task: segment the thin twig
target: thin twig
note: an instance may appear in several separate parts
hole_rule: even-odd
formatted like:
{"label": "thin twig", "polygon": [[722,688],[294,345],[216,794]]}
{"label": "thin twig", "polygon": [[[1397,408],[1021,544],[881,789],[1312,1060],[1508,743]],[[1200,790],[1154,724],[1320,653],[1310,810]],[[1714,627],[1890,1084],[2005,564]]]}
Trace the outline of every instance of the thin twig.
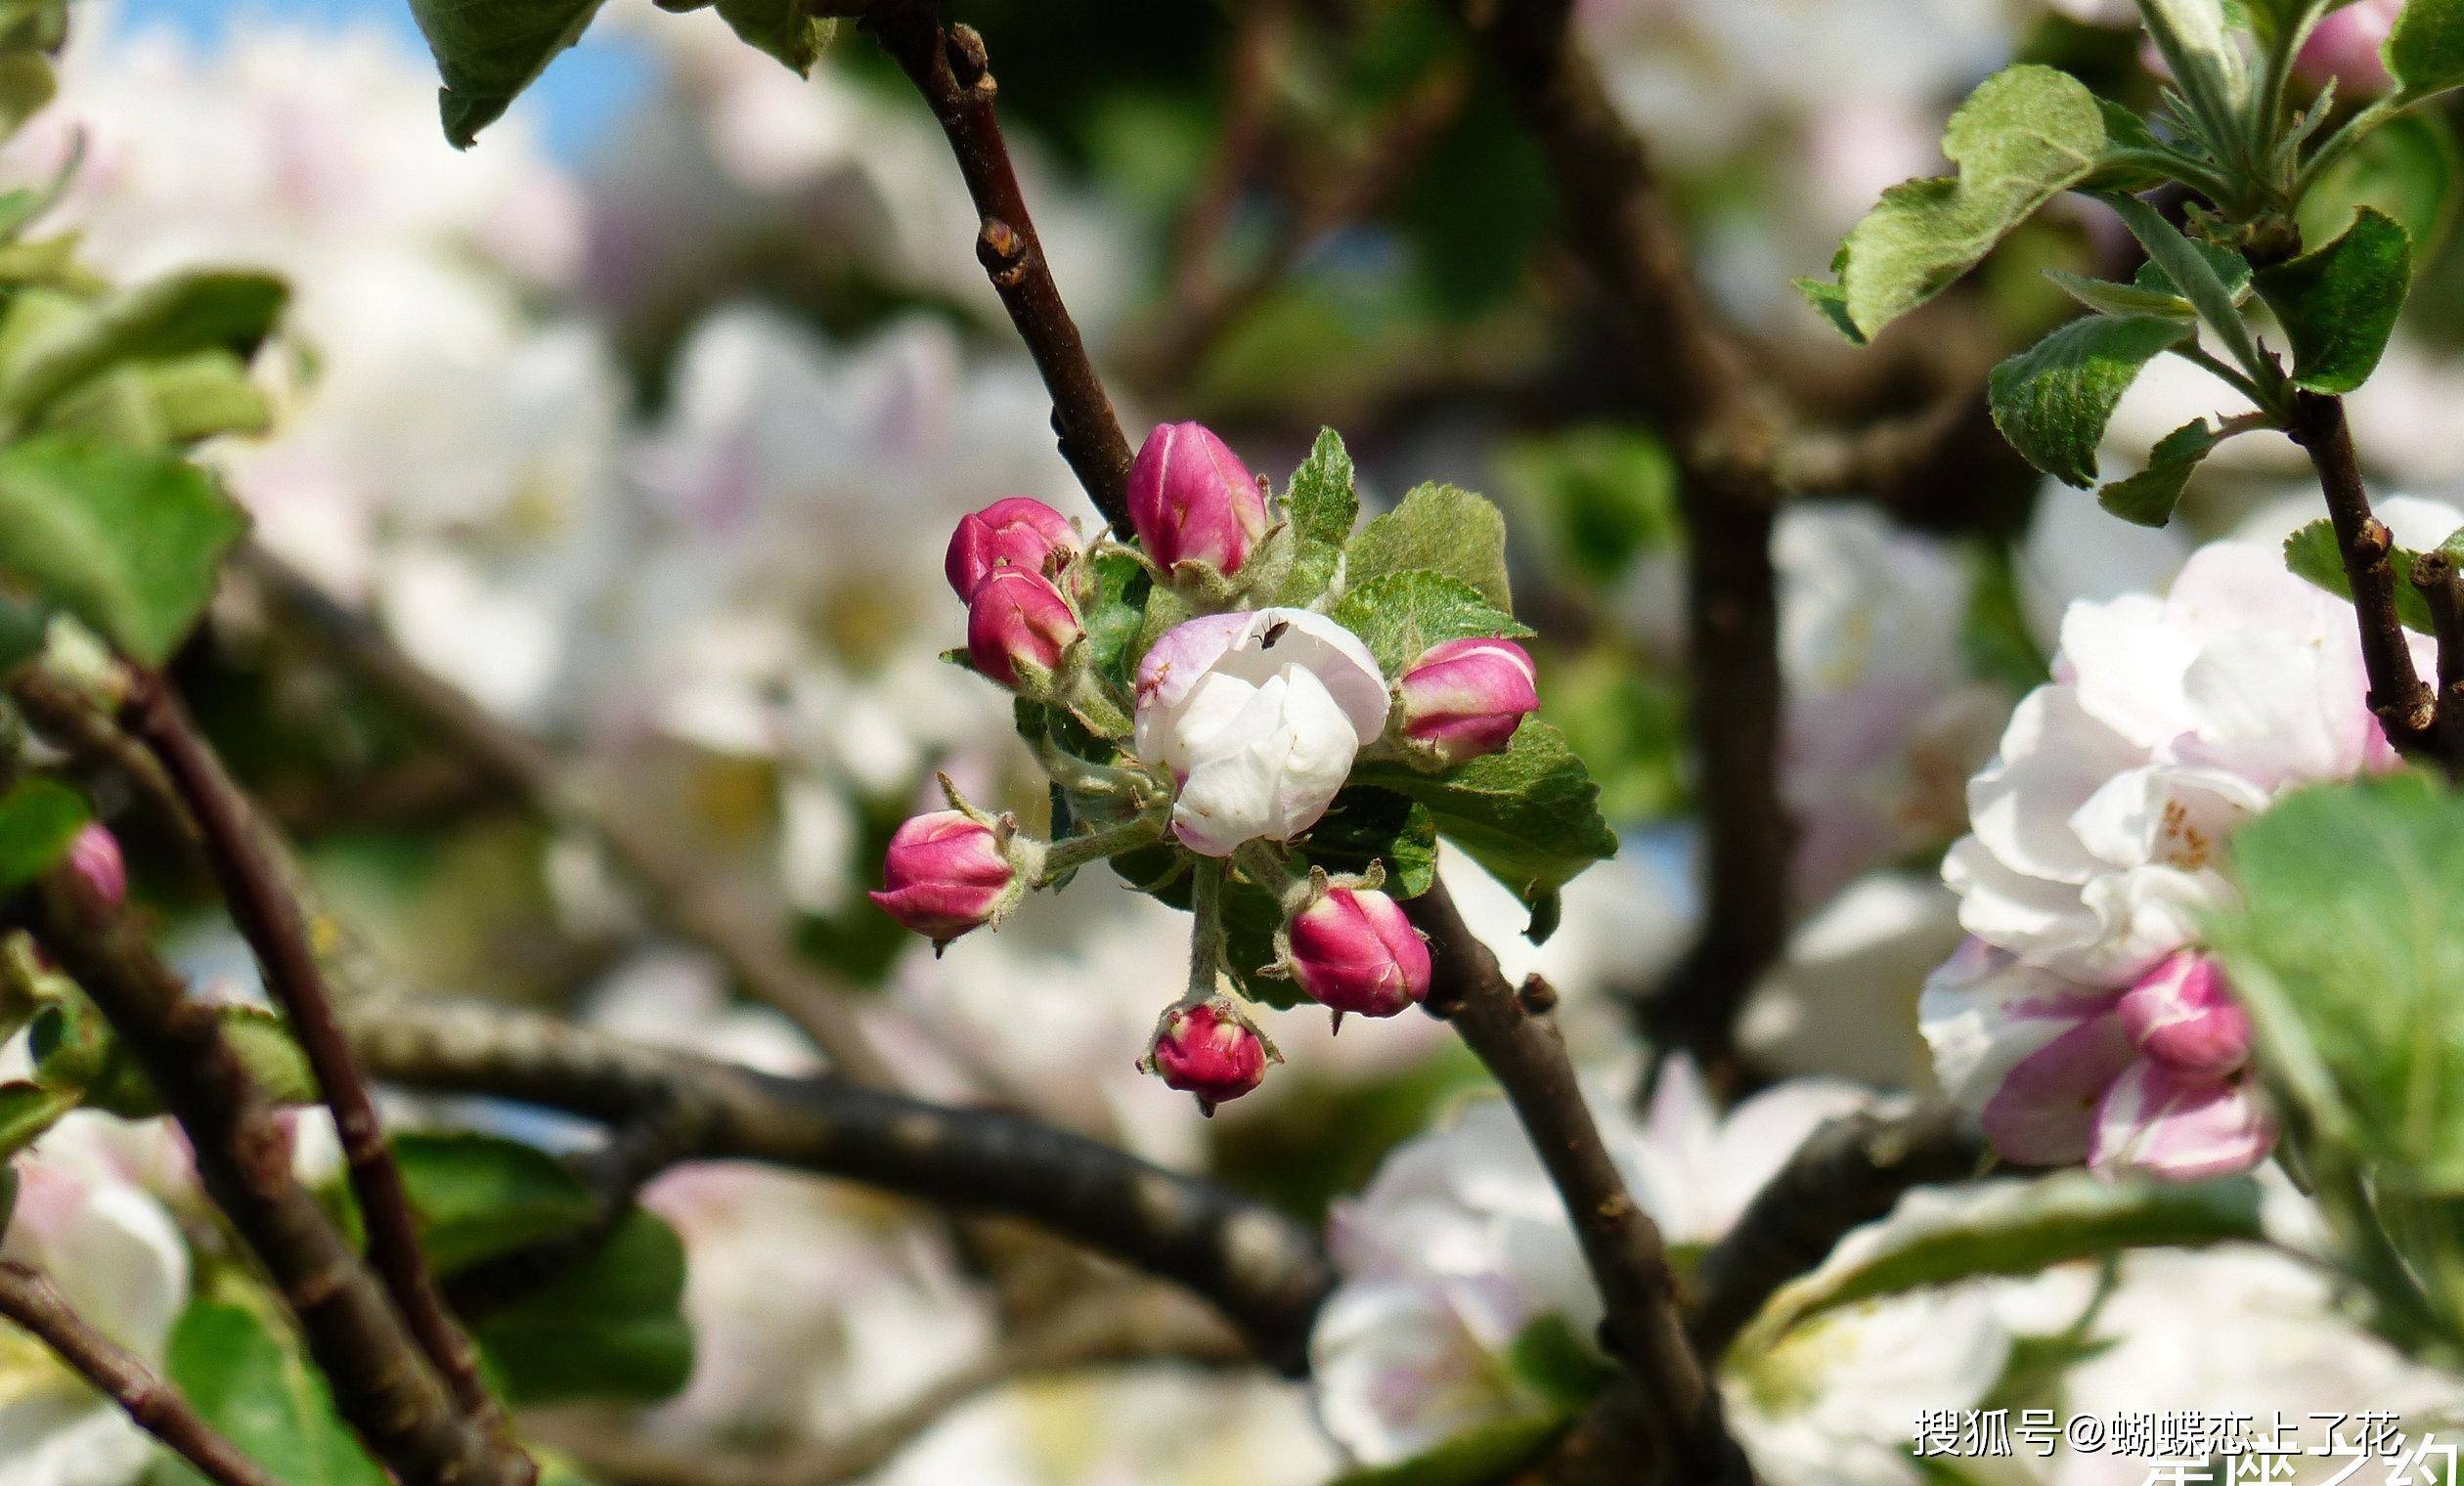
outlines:
{"label": "thin twig", "polygon": [[601,844],[618,866],[642,886],[645,910],[678,935],[711,949],[753,997],[778,1010],[798,1026],[845,1076],[878,1086],[895,1086],[895,1074],[865,1037],[846,996],[795,951],[779,931],[726,891],[687,839],[586,782],[583,769],[547,745],[503,722],[466,695],[406,655],[371,623],[333,600],[310,580],[260,547],[250,546],[240,556],[240,569],[344,671],[408,711],[503,789],[546,815],[582,828]]}
{"label": "thin twig", "polygon": [[0,1262],[0,1315],[43,1342],[95,1389],[109,1398],[144,1430],[218,1486],[283,1486],[208,1423],[181,1393],[131,1353],[111,1341],[79,1316],[43,1276],[22,1264]]}
{"label": "thin twig", "polygon": [[2429,608],[2438,647],[2435,747],[2442,766],[2451,779],[2464,778],[2464,572],[2459,572],[2455,558],[2442,549],[2433,549],[2417,558],[2411,577]]}
{"label": "thin twig", "polygon": [[1714,1363],[1780,1286],[1817,1266],[1850,1230],[1884,1216],[1912,1188],[1954,1182],[1975,1175],[1986,1152],[1973,1121],[1955,1108],[1937,1102],[1893,1116],[1862,1113],[1835,1118],[1817,1130],[1756,1195],[1727,1235],[1702,1255],[1691,1275],[1693,1338],[1700,1355]]}
{"label": "thin twig", "polygon": [[867,9],[862,22],[917,88],[945,131],[981,218],[978,256],[1033,359],[1053,401],[1053,421],[1061,454],[1117,535],[1130,536],[1126,491],[1131,453],[1118,417],[1057,287],[1027,206],[995,109],[996,89],[981,36],[968,25],[945,25],[937,0],[883,0]]}
{"label": "thin twig", "polygon": [[699,1159],[748,1159],[841,1178],[936,1203],[1019,1217],[1190,1290],[1221,1309],[1271,1364],[1295,1374],[1304,1366],[1308,1329],[1334,1279],[1317,1238],[1259,1203],[1203,1180],[1167,1171],[1092,1140],[1006,1111],[946,1107],[826,1077],[785,1077],[623,1040],[555,1021],[464,1002],[354,1008],[351,1030],[362,1059],[378,1078],[428,1091],[491,1095],[623,1126],[646,1110],[660,1110],[679,1154]]}
{"label": "thin twig", "polygon": [[187,1134],[204,1187],[259,1260],[296,1320],[313,1359],[331,1384],[335,1406],[376,1458],[409,1486],[532,1486],[534,1464],[488,1424],[464,1417],[405,1326],[383,1287],[290,1173],[290,1142],[228,1040],[217,1014],[157,959],[129,913],[107,905],[75,872],[58,867],[38,881],[33,897],[37,939],[102,1011]]}
{"label": "thin twig", "polygon": [[1588,1266],[1605,1303],[1604,1340],[1630,1370],[1652,1416],[1651,1430],[1667,1479],[1702,1484],[1752,1479],[1721,1418],[1719,1393],[1687,1335],[1666,1249],[1656,1225],[1633,1199],[1605,1144],[1555,1023],[1546,1011],[1555,996],[1537,978],[1519,993],[1505,980],[1494,955],[1472,932],[1441,884],[1405,903],[1406,914],[1430,942],[1433,976],[1427,1009],[1451,1023],[1503,1089],[1565,1205]]}
{"label": "thin twig", "polygon": [[2354,603],[2368,686],[2367,704],[2396,749],[2415,756],[2428,751],[2437,711],[2434,693],[2418,675],[2398,614],[2391,533],[2373,514],[2359,469],[2341,398],[2297,391],[2290,434],[2308,455],[2317,474]]}
{"label": "thin twig", "polygon": [[200,831],[202,847],[235,922],[254,951],[269,990],[305,1054],[334,1122],[349,1183],[364,1219],[370,1258],[415,1337],[467,1413],[502,1429],[503,1414],[480,1376],[476,1351],[449,1314],[419,1246],[409,1196],[385,1140],[383,1126],[342,1027],[310,941],[305,917],[275,861],[262,846],[265,828],[168,685],[156,675],[138,671],[124,714],[134,735],[156,755]]}

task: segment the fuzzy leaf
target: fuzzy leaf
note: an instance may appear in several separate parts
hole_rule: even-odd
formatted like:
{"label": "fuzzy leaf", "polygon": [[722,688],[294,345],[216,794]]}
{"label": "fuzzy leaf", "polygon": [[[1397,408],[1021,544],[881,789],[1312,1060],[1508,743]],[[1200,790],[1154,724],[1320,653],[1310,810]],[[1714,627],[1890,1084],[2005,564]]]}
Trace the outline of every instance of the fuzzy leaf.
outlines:
{"label": "fuzzy leaf", "polygon": [[[2354,597],[2331,522],[2324,517],[2304,525],[2285,540],[2284,550],[2287,567],[2296,575],[2349,602]],[[2404,627],[2427,634],[2435,632],[2427,600],[2411,581],[2411,569],[2421,553],[2409,548],[2392,546],[2388,556],[2395,575],[2397,614]]]}
{"label": "fuzzy leaf", "polygon": [[30,425],[58,399],[110,368],[127,362],[178,357],[214,349],[251,348],[270,331],[286,302],[287,290],[281,281],[259,273],[193,272],[173,276],[89,305],[55,295],[39,302],[40,326],[25,329],[15,306],[10,317],[6,376],[0,380],[0,412],[20,427]]}
{"label": "fuzzy leaf", "polygon": [[2409,101],[2464,84],[2464,0],[2406,0],[2381,51],[2390,73],[2399,85],[2398,97]]}
{"label": "fuzzy leaf", "polygon": [[2169,522],[2190,477],[2206,457],[2232,432],[2203,417],[2171,432],[2153,448],[2145,467],[2132,476],[2106,484],[2098,491],[2098,503],[2108,512],[2133,524],[2160,528]]}
{"label": "fuzzy leaf", "polygon": [[1423,569],[1460,580],[1497,609],[1512,613],[1512,602],[1505,556],[1506,526],[1498,509],[1481,496],[1450,486],[1428,483],[1411,491],[1396,508],[1371,521],[1350,543],[1346,554],[1345,584],[1358,586],[1384,576]]}
{"label": "fuzzy leaf", "polygon": [[2040,1178],[1999,1178],[1967,1187],[1911,1194],[1889,1218],[1852,1234],[1813,1272],[1779,1290],[1738,1344],[1740,1352],[1768,1344],[1791,1328],[1828,1310],[1873,1298],[1984,1276],[2033,1275],[2064,1261],[2095,1257],[2135,1246],[2191,1246],[2262,1237],[2258,1187],[2244,1177],[2189,1184],[2114,1180],[2083,1170]]}
{"label": "fuzzy leaf", "polygon": [[1598,809],[1598,787],[1557,729],[1535,718],[1524,721],[1507,749],[1470,762],[1442,774],[1424,774],[1402,764],[1366,765],[1355,771],[1354,783],[1379,785],[1427,804],[1441,837],[1454,843],[1532,907],[1536,929],[1551,924],[1560,888],[1592,864],[1614,854],[1618,842]]}
{"label": "fuzzy leaf", "polygon": [[1526,637],[1535,633],[1490,603],[1462,580],[1422,569],[1387,574],[1348,588],[1329,615],[1365,641],[1388,677],[1395,678],[1430,647],[1450,640],[1474,637]]}
{"label": "fuzzy leaf", "polygon": [[1878,205],[1852,230],[1842,247],[1839,305],[1858,339],[1870,338],[1898,317],[1934,296],[1983,259],[2002,238],[2057,194],[2092,173],[2109,139],[2102,109],[2083,82],[2050,66],[2021,64],[1985,80],[1952,115],[1943,142],[1943,153],[1958,169],[1954,177],[1912,181],[1888,190]]}
{"label": "fuzzy leaf", "polygon": [[2300,791],[2236,831],[2230,850],[2243,903],[2212,928],[2211,937],[2256,1023],[2263,1055],[2320,1126],[2321,1136],[2378,1160],[2377,1180],[2442,1196],[2464,1194],[2464,800],[2424,774],[2401,775]]}
{"label": "fuzzy leaf", "polygon": [[243,531],[246,520],[205,472],[166,455],[109,448],[66,435],[45,435],[0,448],[0,569],[13,574],[148,665],[160,665],[185,635],[211,595],[221,555]]}
{"label": "fuzzy leaf", "polygon": [[1330,427],[1320,432],[1308,457],[1294,474],[1283,500],[1284,510],[1302,543],[1325,543],[1340,547],[1349,539],[1358,511],[1353,463],[1340,436]]}
{"label": "fuzzy leaf", "polygon": [[2293,380],[2310,390],[2337,395],[2359,388],[2375,369],[2400,313],[2411,277],[2411,245],[2402,226],[2375,208],[2363,206],[2343,235],[2325,246],[2258,276],[2258,291],[2284,327],[2294,352]]}
{"label": "fuzzy leaf", "polygon": [[[303,1355],[249,1306],[201,1300],[192,1303],[172,1329],[164,1371],[201,1416],[284,1486],[386,1486],[387,1476],[365,1454],[337,1414],[324,1379]],[[204,1479],[184,1464],[173,1463],[171,1479],[196,1485]]]}
{"label": "fuzzy leaf", "polygon": [[435,59],[443,82],[439,102],[444,133],[457,150],[470,148],[478,131],[501,116],[520,93],[535,80],[556,55],[580,40],[603,0],[411,0],[411,11]]}
{"label": "fuzzy leaf", "polygon": [[0,797],[0,892],[14,891],[49,870],[62,859],[71,842],[92,815],[81,793],[57,780],[39,774],[19,778]]}
{"label": "fuzzy leaf", "polygon": [[2045,275],[2074,300],[2096,314],[2115,317],[2161,316],[2189,320],[2195,316],[2194,308],[2168,284],[2162,286],[2141,283],[2122,284],[2088,278],[2059,269],[2046,269]]}
{"label": "fuzzy leaf", "polygon": [[835,34],[838,22],[813,14],[807,0],[716,0],[716,9],[739,38],[780,62],[800,76],[808,76]]}
{"label": "fuzzy leaf", "polygon": [[2010,443],[2037,467],[2066,483],[2085,489],[2094,484],[2096,452],[2107,424],[2122,396],[2149,360],[2196,335],[2193,324],[2166,316],[2133,316],[2121,318],[2090,317],[2070,322],[1996,368],[1989,377],[1989,402],[1994,419]]}

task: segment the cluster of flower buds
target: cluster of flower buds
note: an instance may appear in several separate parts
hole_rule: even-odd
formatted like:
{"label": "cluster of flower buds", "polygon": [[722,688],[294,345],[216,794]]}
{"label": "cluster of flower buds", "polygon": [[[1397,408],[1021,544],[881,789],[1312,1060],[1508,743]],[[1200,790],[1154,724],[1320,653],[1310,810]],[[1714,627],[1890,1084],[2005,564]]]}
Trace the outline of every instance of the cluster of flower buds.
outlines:
{"label": "cluster of flower buds", "polygon": [[[1209,428],[1190,422],[1158,426],[1134,459],[1126,495],[1135,546],[1102,538],[1090,548],[1062,514],[1029,498],[1004,499],[960,521],[944,564],[951,588],[968,604],[966,657],[981,675],[1024,696],[1065,707],[1100,744],[1091,758],[1038,743],[1039,756],[1085,832],[1065,841],[1037,842],[961,801],[904,823],[892,841],[877,904],[938,945],[1003,917],[1026,894],[1080,863],[1170,840],[1183,852],[1184,870],[1214,886],[1193,903],[1197,927],[1190,990],[1161,1020],[1142,1065],[1210,1108],[1255,1088],[1275,1054],[1224,989],[1222,886],[1266,891],[1283,906],[1274,964],[1251,972],[1285,979],[1337,1016],[1393,1017],[1428,994],[1430,954],[1373,866],[1368,876],[1337,880],[1294,862],[1290,852],[1326,813],[1365,753],[1438,772],[1507,747],[1538,701],[1531,657],[1508,638],[1457,638],[1434,644],[1389,677],[1366,642],[1315,605],[1284,607],[1295,539],[1271,508],[1266,488]],[[1192,617],[1162,633],[1136,658],[1133,682],[1090,655],[1088,614],[1099,598],[1098,565],[1127,558]]]}

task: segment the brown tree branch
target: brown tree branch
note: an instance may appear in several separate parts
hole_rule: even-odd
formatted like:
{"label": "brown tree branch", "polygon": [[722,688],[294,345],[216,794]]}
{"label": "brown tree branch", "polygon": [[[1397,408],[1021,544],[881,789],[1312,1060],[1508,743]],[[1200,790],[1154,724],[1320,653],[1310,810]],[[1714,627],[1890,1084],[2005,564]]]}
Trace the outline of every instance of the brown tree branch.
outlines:
{"label": "brown tree branch", "polygon": [[374,1456],[408,1486],[528,1486],[536,1477],[532,1463],[489,1425],[464,1417],[412,1337],[383,1287],[290,1173],[288,1139],[226,1038],[219,1018],[156,958],[129,913],[105,904],[75,872],[59,867],[40,879],[32,896],[38,940],[94,1001],[176,1117],[189,1140],[205,1189],[257,1257],[297,1321],[314,1360],[330,1383],[337,1408]]}
{"label": "brown tree branch", "polygon": [[[1549,1009],[1555,993],[1536,977],[1519,992],[1506,982],[1493,953],[1472,933],[1441,884],[1404,903],[1406,914],[1430,942],[1433,974],[1427,1009],[1451,1023],[1503,1089],[1563,1202],[1605,1307],[1604,1341],[1630,1371],[1643,1408],[1625,1421],[1649,1427],[1646,1439],[1621,1438],[1611,1452],[1630,1481],[1672,1480],[1704,1486],[1752,1480],[1750,1469],[1722,1420],[1717,1386],[1688,1338],[1666,1249],[1655,1223],[1633,1200],[1604,1142]],[[1656,1454],[1649,1473],[1637,1464],[1640,1450]]]}
{"label": "brown tree branch", "polygon": [[2456,560],[2442,549],[2433,549],[2416,559],[2411,577],[2430,610],[2438,647],[2435,745],[2440,761],[2451,779],[2464,777],[2464,572],[2459,572]]}
{"label": "brown tree branch", "polygon": [[1317,1238],[1257,1202],[1040,1121],[993,1109],[954,1109],[825,1077],[793,1079],[634,1043],[555,1021],[465,1003],[355,1007],[350,1030],[365,1065],[380,1079],[429,1091],[484,1095],[551,1108],[620,1127],[652,1111],[685,1158],[759,1161],[851,1181],[955,1208],[1014,1215],[1192,1291],[1222,1310],[1268,1362],[1295,1375],[1304,1367],[1307,1331],[1335,1277]]}
{"label": "brown tree branch", "polygon": [[48,1346],[63,1361],[147,1432],[218,1486],[282,1486],[198,1415],[187,1399],[138,1358],[110,1339],[80,1318],[44,1277],[21,1263],[0,1263],[0,1315]]}
{"label": "brown tree branch", "polygon": [[2419,756],[2429,751],[2437,716],[2436,696],[2417,674],[2398,612],[2390,532],[2373,514],[2340,398],[2297,390],[2289,434],[2307,453],[2319,479],[2355,607],[2368,688],[2367,705],[2380,721],[2389,741],[2401,752]]}
{"label": "brown tree branch", "polygon": [[1052,275],[1024,197],[995,109],[996,87],[980,34],[964,24],[945,25],[938,0],[880,0],[866,9],[861,22],[910,79],[944,129],[982,220],[977,253],[1053,399],[1053,422],[1062,455],[1117,535],[1130,537],[1126,492],[1131,450]]}
{"label": "brown tree branch", "polygon": [[255,953],[268,989],[299,1042],[333,1118],[348,1179],[366,1226],[369,1256],[405,1322],[464,1411],[503,1431],[504,1414],[481,1379],[475,1349],[452,1320],[419,1247],[410,1199],[310,942],[305,918],[281,868],[263,848],[265,827],[161,677],[139,671],[124,713],[132,733],[156,756],[198,828],[203,850],[234,920]]}
{"label": "brown tree branch", "polygon": [[1850,1230],[1884,1216],[1912,1188],[1958,1181],[1975,1175],[1987,1152],[1972,1119],[1947,1104],[1933,1103],[1894,1116],[1861,1113],[1835,1118],[1820,1128],[1761,1189],[1726,1235],[1703,1255],[1690,1276],[1692,1336],[1700,1355],[1714,1363],[1782,1285],[1816,1267]]}

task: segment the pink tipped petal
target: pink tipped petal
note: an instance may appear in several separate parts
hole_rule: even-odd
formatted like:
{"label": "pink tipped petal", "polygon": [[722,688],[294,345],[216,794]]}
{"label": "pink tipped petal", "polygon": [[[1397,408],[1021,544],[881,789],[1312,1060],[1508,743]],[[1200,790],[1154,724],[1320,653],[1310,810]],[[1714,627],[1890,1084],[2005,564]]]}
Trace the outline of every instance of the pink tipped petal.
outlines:
{"label": "pink tipped petal", "polygon": [[2023,1165],[2057,1165],[2077,1163],[2089,1156],[2099,1105],[2114,1081],[2132,1062],[2133,1046],[2117,1016],[2103,1014],[2046,1044],[2014,1066],[1982,1110],[1981,1123],[1991,1145],[2002,1158]]}
{"label": "pink tipped petal", "polygon": [[996,567],[1013,566],[1047,577],[1079,547],[1076,531],[1058,511],[1040,502],[1023,497],[1002,500],[960,519],[946,554],[945,571],[949,584],[962,600],[972,597],[977,588]]}
{"label": "pink tipped petal", "polygon": [[2140,979],[2122,998],[2118,1007],[2126,1027],[2146,1058],[2186,1075],[2218,1080],[2241,1068],[2249,1054],[2252,1030],[2248,1014],[2233,997],[2215,960],[2184,950],[2170,957]]}
{"label": "pink tipped petal", "polygon": [[1373,1018],[1394,1016],[1427,995],[1431,968],[1428,949],[1393,898],[1382,892],[1337,887],[1292,921],[1291,938],[1294,976],[1303,990],[1321,1005]]}
{"label": "pink tipped petal", "polygon": [[2268,1155],[2275,1137],[2274,1127],[2242,1080],[2209,1080],[2186,1075],[2149,1059],[2134,1063],[2113,1084],[2098,1109],[2088,1159],[2094,1169],[2112,1172],[2141,1172],[2168,1180],[2192,1181],[2250,1170]]}
{"label": "pink tipped petal", "polygon": [[1200,423],[1159,424],[1138,453],[1129,475],[1128,503],[1132,525],[1149,557],[1166,570],[1182,562],[1202,562],[1227,575],[1239,570],[1268,524],[1264,497],[1254,476],[1223,441]]}
{"label": "pink tipped petal", "polygon": [[1400,682],[1402,731],[1407,738],[1429,747],[1450,765],[1507,746],[1525,716],[1537,709],[1536,673],[1528,653],[1511,640],[1472,638],[1446,642],[1429,650],[1407,669]]}
{"label": "pink tipped petal", "polygon": [[1048,580],[1024,568],[1005,566],[994,568],[977,588],[970,601],[967,633],[969,656],[980,671],[1005,686],[1019,685],[1021,664],[1031,664],[1046,672],[1057,670],[1064,652],[1083,634],[1079,619],[1068,601]]}

